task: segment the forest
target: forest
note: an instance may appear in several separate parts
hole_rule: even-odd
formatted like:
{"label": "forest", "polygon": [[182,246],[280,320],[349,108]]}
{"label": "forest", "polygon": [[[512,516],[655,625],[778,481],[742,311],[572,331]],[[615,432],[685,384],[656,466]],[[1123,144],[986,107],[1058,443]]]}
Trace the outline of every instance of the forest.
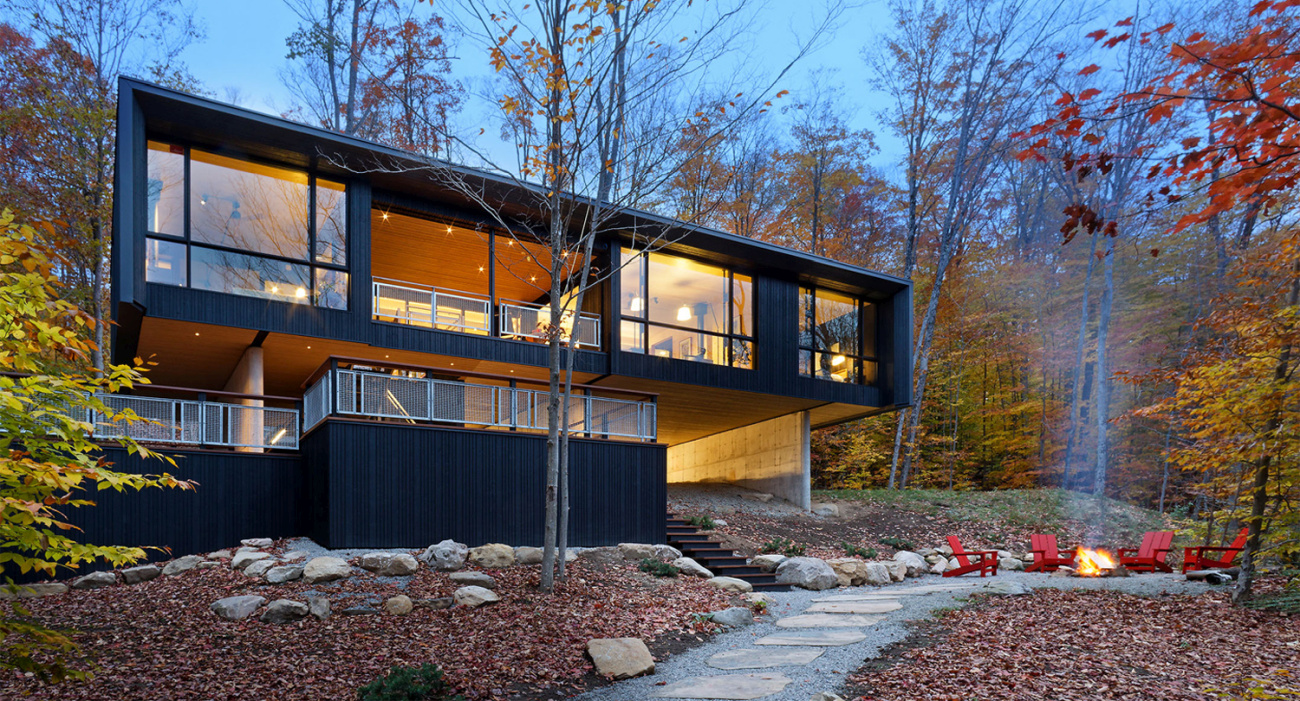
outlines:
{"label": "forest", "polygon": [[[817,432],[813,454],[816,488],[935,488],[956,490],[1055,487],[1107,495],[1163,511],[1270,519],[1274,533],[1294,529],[1298,466],[1296,315],[1300,310],[1300,252],[1290,205],[1300,161],[1296,2],[1038,4],[1021,0],[892,0],[868,6],[825,3],[816,31],[775,74],[708,72],[744,53],[743,24],[762,14],[752,3],[650,2],[607,13],[638,56],[612,78],[626,94],[618,177],[573,179],[569,188],[743,236],[754,237],[909,279],[915,284],[914,406]],[[184,49],[205,38],[202,20],[180,0],[5,0],[0,33],[0,202],[62,254],[56,271],[76,302],[99,320],[88,328],[95,367],[105,362],[116,76],[128,74],[236,104],[247,96],[201,83],[183,63]],[[477,2],[429,3],[392,0],[284,0],[299,21],[284,37],[284,85],[293,100],[282,116],[375,141],[528,179],[537,177],[538,115],[520,107],[528,84],[507,74],[536,57],[507,56],[492,45],[513,21]],[[818,37],[851,29],[866,16],[876,29],[848,70],[817,69]],[[496,79],[468,80],[460,65],[492,66]],[[861,110],[871,113],[875,131],[856,127]]]}

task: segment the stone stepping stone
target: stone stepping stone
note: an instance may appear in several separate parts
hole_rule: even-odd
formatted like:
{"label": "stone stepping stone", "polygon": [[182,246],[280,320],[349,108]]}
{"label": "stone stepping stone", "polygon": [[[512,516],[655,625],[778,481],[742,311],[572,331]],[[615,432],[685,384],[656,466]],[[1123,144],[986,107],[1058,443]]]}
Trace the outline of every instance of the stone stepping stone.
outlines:
{"label": "stone stepping stone", "polygon": [[868,616],[847,614],[813,613],[782,618],[776,622],[777,626],[783,628],[853,627],[860,627],[869,626],[883,620],[884,616]]}
{"label": "stone stepping stone", "polygon": [[766,646],[797,646],[834,647],[854,644],[866,640],[866,635],[859,630],[801,630],[775,633],[755,641],[755,645]]}
{"label": "stone stepping stone", "polygon": [[668,685],[652,694],[656,698],[746,700],[759,698],[780,692],[792,681],[788,678],[778,674],[738,674],[688,678]]}
{"label": "stone stepping stone", "polygon": [[795,647],[784,649],[744,649],[732,650],[715,654],[706,661],[709,666],[726,670],[767,668],[771,667],[808,664],[823,654],[822,650],[805,647]]}
{"label": "stone stepping stone", "polygon": [[868,601],[899,601],[898,595],[874,594],[842,594],[838,595],[816,597],[811,601],[816,602],[845,602]]}
{"label": "stone stepping stone", "polygon": [[815,603],[806,610],[810,613],[855,614],[883,614],[902,609],[902,604],[895,600],[870,600],[868,601],[846,602],[829,602]]}

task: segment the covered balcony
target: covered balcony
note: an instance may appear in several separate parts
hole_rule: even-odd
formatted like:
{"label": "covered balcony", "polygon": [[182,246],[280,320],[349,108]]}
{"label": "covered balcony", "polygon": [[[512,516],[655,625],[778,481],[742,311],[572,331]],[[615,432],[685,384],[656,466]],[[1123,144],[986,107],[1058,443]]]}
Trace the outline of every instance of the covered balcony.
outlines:
{"label": "covered balcony", "polygon": [[[185,395],[189,397],[102,394],[98,397],[114,414],[92,412],[86,421],[93,425],[93,437],[97,439],[130,438],[144,444],[157,444],[203,448],[231,449],[240,452],[297,451],[301,424],[297,402],[294,398],[194,390],[185,388],[145,385],[140,390],[159,395]],[[214,396],[228,401],[213,401]]]}

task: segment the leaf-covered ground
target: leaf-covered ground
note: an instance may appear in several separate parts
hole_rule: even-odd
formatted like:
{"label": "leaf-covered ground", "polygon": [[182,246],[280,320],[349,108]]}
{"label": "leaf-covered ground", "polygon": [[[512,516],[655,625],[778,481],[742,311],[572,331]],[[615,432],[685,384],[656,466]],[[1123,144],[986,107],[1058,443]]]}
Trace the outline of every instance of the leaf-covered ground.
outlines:
{"label": "leaf-covered ground", "polygon": [[921,630],[928,642],[901,652],[897,663],[875,672],[880,663],[872,663],[851,677],[846,698],[872,701],[998,699],[1131,699],[1290,698],[1300,695],[1300,622],[1291,617],[1230,606],[1226,594],[1145,598],[1111,592],[1039,590],[1032,596],[994,598],[964,609],[944,613],[937,630]]}
{"label": "leaf-covered ground", "polygon": [[[593,669],[584,655],[587,639],[603,637],[669,638],[714,625],[695,623],[690,614],[730,606],[728,596],[694,578],[656,580],[625,566],[593,571],[578,565],[571,570],[571,579],[551,596],[536,592],[537,567],[518,567],[493,572],[502,603],[478,609],[415,610],[407,616],[340,616],[337,612],[346,606],[403,593],[413,598],[449,597],[456,587],[445,576],[422,568],[402,589],[366,575],[315,587],[299,582],[276,586],[259,584],[226,567],[160,578],[139,585],[82,591],[30,601],[32,613],[48,625],[80,630],[74,637],[99,671],[91,682],[45,687],[17,676],[0,680],[0,698],[77,699],[193,699],[354,699],[357,689],[396,665],[440,664],[457,688],[470,699],[507,698],[517,690],[554,688],[561,699],[567,686],[580,683]],[[252,618],[238,623],[219,619],[208,609],[210,603],[225,596],[251,594],[304,601],[307,591],[328,592],[336,614],[321,622],[312,618],[285,625],[269,625]]]}

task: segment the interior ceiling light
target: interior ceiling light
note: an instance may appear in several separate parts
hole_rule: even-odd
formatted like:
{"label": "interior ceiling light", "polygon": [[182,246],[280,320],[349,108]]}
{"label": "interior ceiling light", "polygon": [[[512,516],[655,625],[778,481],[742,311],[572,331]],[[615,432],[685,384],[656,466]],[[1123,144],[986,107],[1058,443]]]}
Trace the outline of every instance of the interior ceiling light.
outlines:
{"label": "interior ceiling light", "polygon": [[634,296],[629,304],[629,310],[633,312],[638,312],[642,311],[644,302],[640,296]]}
{"label": "interior ceiling light", "polygon": [[389,216],[388,212],[383,212],[382,215],[382,219],[383,221],[387,221],[389,220]]}
{"label": "interior ceiling light", "polygon": [[835,355],[832,359],[832,366],[839,366],[843,364],[846,359],[844,355]]}
{"label": "interior ceiling light", "polygon": [[306,290],[302,287],[298,287],[295,292],[295,296],[300,299],[305,298],[307,294]]}
{"label": "interior ceiling light", "polygon": [[677,321],[689,321],[693,317],[689,306],[684,304],[679,309],[677,315]]}

